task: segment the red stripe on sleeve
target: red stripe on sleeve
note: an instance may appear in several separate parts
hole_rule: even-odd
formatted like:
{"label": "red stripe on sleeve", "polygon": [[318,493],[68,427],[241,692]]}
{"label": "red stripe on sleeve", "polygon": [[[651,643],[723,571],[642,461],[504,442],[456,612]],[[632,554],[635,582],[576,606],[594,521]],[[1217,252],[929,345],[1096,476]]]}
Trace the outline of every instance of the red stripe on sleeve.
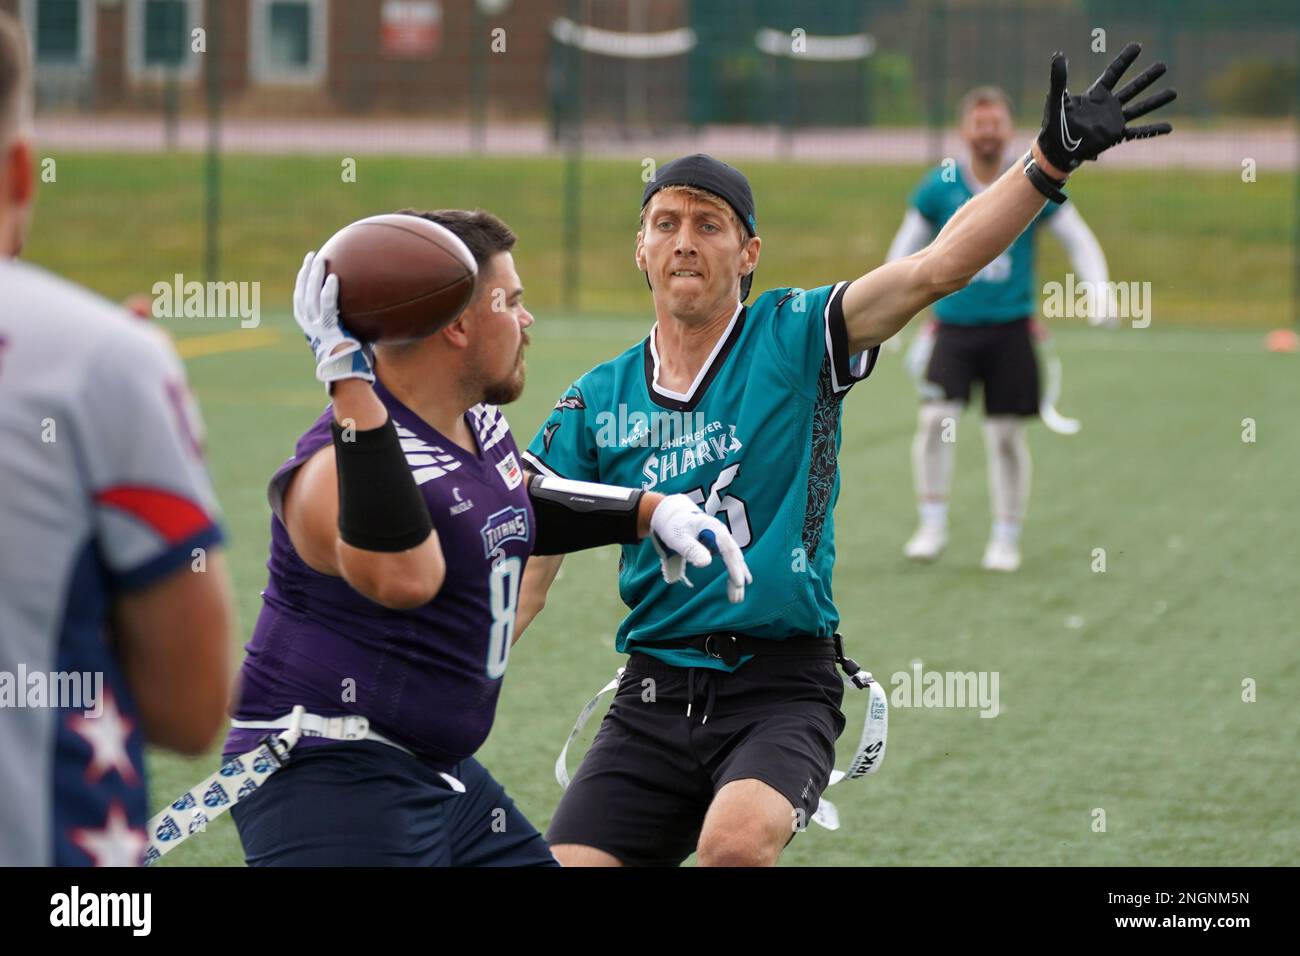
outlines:
{"label": "red stripe on sleeve", "polygon": [[210,527],[212,522],[206,512],[194,502],[170,492],[154,488],[133,486],[118,486],[99,492],[95,497],[96,502],[125,511],[151,527],[169,544],[176,544]]}

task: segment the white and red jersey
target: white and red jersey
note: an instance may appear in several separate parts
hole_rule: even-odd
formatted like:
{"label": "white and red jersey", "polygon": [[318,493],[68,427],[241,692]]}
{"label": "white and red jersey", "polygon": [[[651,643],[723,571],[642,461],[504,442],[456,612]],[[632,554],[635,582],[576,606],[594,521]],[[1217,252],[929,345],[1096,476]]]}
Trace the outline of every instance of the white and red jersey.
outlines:
{"label": "white and red jersey", "polygon": [[112,604],[118,596],[149,586],[184,566],[203,567],[207,548],[220,540],[216,502],[202,457],[200,424],[179,359],[162,333],[87,291],[22,262],[0,261],[0,769],[0,866],[137,864],[144,849],[148,811],[140,720],[109,629]]}

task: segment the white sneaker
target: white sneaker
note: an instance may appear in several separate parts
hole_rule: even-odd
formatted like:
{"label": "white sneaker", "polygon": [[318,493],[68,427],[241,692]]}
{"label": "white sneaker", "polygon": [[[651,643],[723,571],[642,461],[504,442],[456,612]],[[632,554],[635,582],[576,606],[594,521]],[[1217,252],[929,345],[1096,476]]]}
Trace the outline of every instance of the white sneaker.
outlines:
{"label": "white sneaker", "polygon": [[947,543],[947,529],[944,524],[925,522],[920,525],[917,530],[905,546],[904,553],[907,558],[919,561],[934,561],[940,556]]}
{"label": "white sneaker", "polygon": [[997,537],[990,539],[983,556],[982,563],[983,569],[991,571],[1014,572],[1020,567],[1021,559],[1018,544],[1011,540]]}

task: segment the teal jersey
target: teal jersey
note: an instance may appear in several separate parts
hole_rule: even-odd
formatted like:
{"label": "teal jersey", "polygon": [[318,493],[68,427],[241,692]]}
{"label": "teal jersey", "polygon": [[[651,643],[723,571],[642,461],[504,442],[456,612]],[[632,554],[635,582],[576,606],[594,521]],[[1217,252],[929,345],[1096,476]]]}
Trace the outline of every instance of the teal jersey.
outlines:
{"label": "teal jersey", "polygon": [[687,568],[692,587],[665,583],[652,541],[621,547],[619,593],[630,611],[618,629],[616,647],[621,652],[641,651],[676,665],[734,669],[697,650],[655,648],[655,642],[725,631],[772,639],[832,635],[840,622],[830,588],[835,549],[832,512],[838,495],[841,402],[851,386],[871,373],[879,348],[851,356],[842,308],[847,281],[811,290],[780,289],[763,292],[749,308],[740,306],[688,394],[668,392],[657,385],[658,358],[653,333],[628,351],[586,373],[565,392],[523,456],[536,471],[572,479],[686,494],[726,524],[742,550],[755,580],[739,605],[728,602],[723,562],[716,558],[706,569]]}
{"label": "teal jersey", "polygon": [[[1005,251],[976,274],[968,286],[938,301],[932,308],[940,321],[960,325],[986,325],[1013,321],[1036,313],[1034,236],[1038,225],[1054,214],[1059,207],[1051,201]],[[970,171],[962,165],[948,172],[941,166],[927,174],[911,195],[909,202],[938,232],[963,204],[976,194],[969,181]],[[945,172],[953,181],[945,181]]]}

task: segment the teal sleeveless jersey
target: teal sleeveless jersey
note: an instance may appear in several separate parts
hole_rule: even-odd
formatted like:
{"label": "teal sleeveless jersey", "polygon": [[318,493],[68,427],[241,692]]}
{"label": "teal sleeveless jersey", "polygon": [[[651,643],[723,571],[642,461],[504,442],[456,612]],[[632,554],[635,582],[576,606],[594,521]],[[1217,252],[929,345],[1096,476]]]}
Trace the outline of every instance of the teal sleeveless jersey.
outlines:
{"label": "teal sleeveless jersey", "polygon": [[[1003,323],[1036,314],[1034,235],[1038,226],[1057,211],[1058,205],[1050,202],[1005,251],[976,274],[968,286],[938,301],[932,308],[941,322],[961,325],[982,325]],[[969,171],[963,167],[947,169],[939,167],[926,174],[908,201],[938,232],[963,204],[975,195],[968,180]]]}
{"label": "teal sleeveless jersey", "polygon": [[523,457],[538,471],[572,479],[686,494],[727,525],[743,551],[754,579],[741,604],[728,603],[724,566],[717,557],[706,569],[687,568],[693,587],[665,584],[653,543],[623,546],[619,574],[620,595],[630,611],[616,633],[619,652],[642,651],[676,665],[733,669],[696,650],[654,648],[655,642],[723,631],[777,639],[806,635],[831,636],[840,622],[830,587],[835,548],[832,514],[839,490],[838,457],[842,400],[851,386],[871,373],[879,349],[851,356],[841,304],[847,281],[811,290],[779,289],[762,293],[750,307],[740,307],[688,394],[667,392],[656,385],[658,361],[653,336],[580,377],[560,399]]}

